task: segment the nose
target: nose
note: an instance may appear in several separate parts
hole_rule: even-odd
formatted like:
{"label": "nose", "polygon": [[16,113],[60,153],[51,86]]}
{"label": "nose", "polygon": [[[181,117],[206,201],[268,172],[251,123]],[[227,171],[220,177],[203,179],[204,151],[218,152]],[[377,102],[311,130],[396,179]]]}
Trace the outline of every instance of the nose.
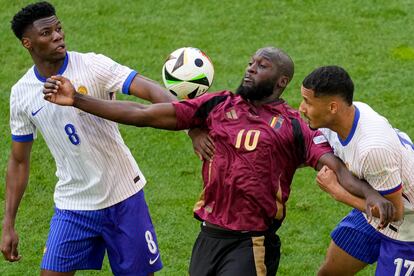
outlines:
{"label": "nose", "polygon": [[63,34],[62,32],[54,31],[53,34],[53,40],[56,41],[63,39]]}
{"label": "nose", "polygon": [[257,66],[255,62],[254,62],[248,66],[247,71],[250,73],[255,73],[257,68]]}

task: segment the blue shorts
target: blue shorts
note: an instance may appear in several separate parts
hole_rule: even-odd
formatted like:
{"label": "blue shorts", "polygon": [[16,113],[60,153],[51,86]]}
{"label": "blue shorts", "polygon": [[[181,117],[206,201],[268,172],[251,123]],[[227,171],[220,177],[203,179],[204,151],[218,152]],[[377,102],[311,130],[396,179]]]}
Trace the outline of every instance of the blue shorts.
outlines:
{"label": "blue shorts", "polygon": [[380,254],[377,265],[376,272],[375,276],[402,275],[414,275],[414,242],[406,242],[395,240],[381,234],[381,243]]}
{"label": "blue shorts", "polygon": [[350,255],[359,260],[366,263],[371,264],[377,261],[379,256],[381,239],[380,240],[380,235],[367,221],[361,211],[353,209],[336,227],[331,234],[332,239],[338,247],[339,247]]}
{"label": "blue shorts", "polygon": [[55,213],[51,220],[50,229],[41,266],[42,269],[60,272],[68,272],[78,270],[93,269],[97,270],[101,269],[104,256],[106,249],[113,274],[118,275],[146,275],[161,269],[162,265],[155,232],[144,197],[143,190],[121,202],[105,209],[93,211],[79,211],[55,209]]}

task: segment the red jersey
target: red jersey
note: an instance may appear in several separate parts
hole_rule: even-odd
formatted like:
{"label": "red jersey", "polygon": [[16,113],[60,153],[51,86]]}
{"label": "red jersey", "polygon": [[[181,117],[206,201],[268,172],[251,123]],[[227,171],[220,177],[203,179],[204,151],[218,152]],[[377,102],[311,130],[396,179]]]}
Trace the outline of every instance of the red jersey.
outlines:
{"label": "red jersey", "polygon": [[[173,103],[176,111],[177,121],[177,129],[186,129],[198,127],[208,129],[209,133],[215,144],[215,153],[213,159],[203,163],[202,172],[204,187],[200,200],[196,204],[194,210],[196,217],[227,229],[253,231],[266,231],[275,219],[281,221],[286,216],[285,205],[290,193],[290,186],[296,169],[302,164],[315,167],[323,154],[333,151],[325,139],[321,139],[321,132],[311,130],[301,118],[299,112],[293,109],[282,100],[263,105],[257,108],[246,101],[241,97],[228,91],[218,93],[209,94],[190,100]],[[295,141],[293,127],[291,122],[292,118],[296,118],[299,123],[303,137],[304,149],[301,154]]]}

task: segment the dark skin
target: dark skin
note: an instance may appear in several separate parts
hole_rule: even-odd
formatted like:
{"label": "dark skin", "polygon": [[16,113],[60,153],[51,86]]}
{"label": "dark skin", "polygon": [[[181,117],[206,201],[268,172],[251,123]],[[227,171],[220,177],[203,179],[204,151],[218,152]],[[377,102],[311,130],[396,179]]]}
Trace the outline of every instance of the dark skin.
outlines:
{"label": "dark skin", "polygon": [[[17,142],[13,141],[8,166],[6,178],[6,196],[5,213],[3,223],[1,250],[5,259],[12,262],[21,260],[21,256],[18,251],[18,244],[19,240],[18,235],[14,228],[18,207],[27,185],[29,175],[30,161],[30,155],[33,142]],[[32,25],[27,28],[20,43],[28,50],[40,74],[44,76],[49,76],[57,73],[64,61],[66,54],[64,40],[64,33],[60,23],[56,16],[36,20]]]}
{"label": "dark skin", "polygon": [[44,18],[34,21],[32,25],[27,28],[23,35],[21,42],[24,47],[28,50],[39,72],[43,76],[49,76],[55,74],[63,64],[66,54],[66,47],[64,41],[65,35],[60,22],[56,16],[53,16]]}
{"label": "dark skin", "polygon": [[[44,86],[44,98],[49,101],[56,104],[72,106],[100,117],[124,124],[134,125],[140,127],[151,127],[172,130],[176,130],[177,120],[175,110],[172,104],[166,103],[151,105],[144,105],[133,102],[119,101],[108,101],[97,99],[77,93],[71,83],[66,79],[60,76],[55,76],[47,80]],[[350,192],[359,197],[366,198],[366,206],[365,211],[370,218],[372,215],[371,211],[375,209],[374,215],[380,217],[381,221],[381,227],[385,227],[392,219],[394,211],[393,205],[381,196],[370,186],[365,182],[359,180],[352,175],[341,161],[331,153],[327,153],[320,158],[318,165],[319,170],[325,165],[332,169],[336,174],[341,184]],[[289,76],[282,74],[277,62],[281,59],[279,50],[272,48],[264,48],[257,51],[248,66],[243,81],[243,85],[249,86],[267,80],[274,80],[273,93],[269,96],[258,100],[248,101],[254,107],[259,109],[262,105],[272,101],[278,100],[280,96],[290,80]]]}
{"label": "dark skin", "polygon": [[[274,78],[277,80],[274,84],[274,93],[268,97],[260,100],[254,100],[250,101],[252,105],[260,107],[259,106],[268,102],[277,101],[285,88],[288,84],[292,76],[285,75],[278,71],[276,66],[273,64],[280,62],[289,63],[289,60],[283,55],[273,52],[272,49],[266,48],[259,49],[249,62],[244,76],[242,81],[242,85],[248,87],[252,87],[261,82]],[[197,152],[202,160],[210,160],[214,154],[214,143],[208,135],[199,140],[204,140],[197,148],[196,152]],[[202,131],[198,129],[194,129],[193,132],[195,134]],[[293,65],[292,70],[293,72]]]}
{"label": "dark skin", "polygon": [[[22,258],[18,251],[19,238],[15,228],[15,222],[18,208],[28,182],[30,162],[30,155],[33,142],[13,142],[7,170],[6,183],[5,209],[3,223],[2,236],[0,249],[5,259],[11,262],[19,261]],[[21,42],[23,46],[27,49],[40,75],[47,78],[57,74],[64,62],[66,54],[66,46],[64,41],[65,35],[60,20],[55,16],[51,16],[34,21],[33,24],[27,27],[23,35]],[[153,103],[157,103],[170,102],[177,99],[173,96],[155,82],[140,75],[136,75],[130,86],[130,94]],[[204,145],[203,141],[208,134],[195,130],[188,133],[193,140],[195,150]],[[42,270],[41,275],[73,275],[75,272],[64,273]]]}

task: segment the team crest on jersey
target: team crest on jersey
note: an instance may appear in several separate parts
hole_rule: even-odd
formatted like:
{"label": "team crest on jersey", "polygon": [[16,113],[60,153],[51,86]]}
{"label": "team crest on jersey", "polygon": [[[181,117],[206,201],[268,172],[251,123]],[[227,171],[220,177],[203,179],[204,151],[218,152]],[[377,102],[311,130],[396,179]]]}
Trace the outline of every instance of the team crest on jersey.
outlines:
{"label": "team crest on jersey", "polygon": [[279,115],[281,116],[274,116],[269,120],[269,124],[273,129],[278,130],[283,124],[284,120],[283,116]]}
{"label": "team crest on jersey", "polygon": [[88,94],[87,88],[85,86],[81,85],[80,85],[77,90],[77,92],[81,94],[86,95]]}
{"label": "team crest on jersey", "polygon": [[231,108],[230,111],[229,111],[225,113],[227,118],[230,119],[234,120],[238,119],[238,118],[237,114],[234,108]]}

